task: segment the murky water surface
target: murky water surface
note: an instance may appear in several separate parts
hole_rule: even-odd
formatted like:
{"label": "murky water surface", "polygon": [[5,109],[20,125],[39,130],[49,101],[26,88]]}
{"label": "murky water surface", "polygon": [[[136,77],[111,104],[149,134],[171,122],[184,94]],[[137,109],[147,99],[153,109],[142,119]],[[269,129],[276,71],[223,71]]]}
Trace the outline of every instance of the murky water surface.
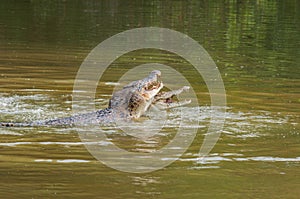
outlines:
{"label": "murky water surface", "polygon": [[[208,128],[212,112],[208,92],[204,82],[200,79],[190,65],[177,56],[158,50],[140,50],[126,54],[113,63],[99,83],[95,104],[98,109],[106,107],[120,76],[129,69],[144,63],[156,62],[171,66],[183,74],[191,84],[196,93],[199,107],[195,103],[167,111],[168,119],[163,130],[149,137],[139,137],[129,136],[119,129],[105,129],[107,136],[115,145],[128,151],[144,154],[158,150],[168,144],[175,136],[180,124],[187,128],[197,128],[197,134],[191,145],[179,159],[163,169],[145,174],[124,173],[113,169],[95,159],[88,151],[78,134],[79,127],[48,127],[0,128],[0,198],[214,198],[298,198],[300,194],[300,131],[299,118],[300,106],[299,23],[300,5],[298,1],[258,1],[250,3],[236,1],[224,2],[202,1],[154,1],[126,3],[122,1],[34,1],[5,1],[0,5],[0,120],[21,122],[68,116],[72,114],[72,90],[77,71],[88,53],[99,43],[113,35],[131,28],[153,26],[169,28],[185,33],[197,41],[208,51],[220,70],[227,92],[226,122],[219,140],[208,156],[199,161],[198,153]],[[136,79],[144,78],[137,73]],[[190,126],[199,120],[196,126]],[[86,105],[83,101],[81,109]],[[185,116],[182,121],[181,113]]]}

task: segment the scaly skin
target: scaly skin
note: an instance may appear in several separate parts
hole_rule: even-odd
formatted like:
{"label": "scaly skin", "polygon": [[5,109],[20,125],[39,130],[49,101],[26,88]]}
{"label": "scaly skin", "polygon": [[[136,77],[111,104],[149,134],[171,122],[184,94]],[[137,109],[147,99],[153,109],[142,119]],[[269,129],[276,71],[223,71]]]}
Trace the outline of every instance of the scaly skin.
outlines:
{"label": "scaly skin", "polygon": [[0,123],[0,126],[7,127],[19,127],[42,126],[67,126],[77,124],[83,125],[88,124],[106,124],[111,123],[117,120],[121,120],[136,119],[145,113],[151,104],[158,105],[163,108],[168,108],[176,106],[181,106],[190,102],[181,103],[174,103],[170,99],[174,96],[179,94],[183,91],[188,89],[188,87],[184,87],[178,90],[161,93],[158,92],[163,88],[163,83],[158,80],[161,74],[161,72],[157,70],[150,72],[149,76],[141,80],[135,81],[123,87],[123,89],[113,94],[112,98],[110,99],[108,108],[102,110],[98,110],[94,112],[76,115],[68,117],[41,121],[35,121],[26,123]]}
{"label": "scaly skin", "polygon": [[89,124],[96,123],[108,123],[113,122],[113,110],[108,108],[105,109],[96,111],[97,112],[88,113],[84,114],[80,114],[68,117],[61,118],[48,120],[44,121],[36,121],[25,123],[1,123],[1,126],[6,127],[22,127],[43,126],[67,126],[77,124],[84,124],[82,125],[89,123]]}

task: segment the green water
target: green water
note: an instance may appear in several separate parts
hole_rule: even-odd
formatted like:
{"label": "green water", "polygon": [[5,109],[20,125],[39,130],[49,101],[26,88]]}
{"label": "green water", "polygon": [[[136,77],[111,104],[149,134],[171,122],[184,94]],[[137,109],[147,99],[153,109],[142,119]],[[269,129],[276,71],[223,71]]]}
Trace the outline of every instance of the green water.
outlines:
{"label": "green water", "polygon": [[[299,31],[300,1],[109,1],[2,1],[0,7],[0,121],[29,121],[70,115],[72,111],[72,90],[77,71],[85,58],[94,47],[104,40],[120,32],[134,28],[152,26],[168,28],[187,34],[205,48],[219,68],[227,92],[227,113],[225,125],[219,140],[204,162],[198,162],[197,155],[207,129],[209,113],[206,108],[210,103],[207,89],[204,83],[193,83],[198,78],[189,65],[177,56],[156,50],[145,50],[129,53],[120,58],[113,64],[105,77],[101,80],[97,95],[96,106],[100,108],[107,106],[109,98],[120,75],[131,67],[144,63],[157,62],[172,66],[184,74],[195,90],[202,110],[200,127],[194,142],[179,159],[165,168],[154,172],[143,174],[124,173],[113,169],[96,160],[88,151],[82,143],[75,127],[53,127],[0,129],[0,198],[253,198],[300,198],[300,128],[299,123],[300,101],[300,66],[299,53],[300,35]],[[130,147],[131,141],[119,133],[109,136],[119,142],[119,146]],[[149,149],[149,144],[142,144],[133,148],[143,151]],[[158,144],[163,145],[174,137],[170,136],[165,138]],[[184,113],[194,117],[194,113],[187,107]],[[166,133],[174,136],[176,132],[170,128]]]}

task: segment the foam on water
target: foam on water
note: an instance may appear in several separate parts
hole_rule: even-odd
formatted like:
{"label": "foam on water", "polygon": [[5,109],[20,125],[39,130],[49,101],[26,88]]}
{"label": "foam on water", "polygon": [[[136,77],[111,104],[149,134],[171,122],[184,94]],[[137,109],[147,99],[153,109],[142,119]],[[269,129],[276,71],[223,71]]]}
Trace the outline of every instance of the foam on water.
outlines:
{"label": "foam on water", "polygon": [[[161,138],[166,137],[178,128],[196,128],[203,133],[207,127],[211,119],[211,115],[218,117],[225,117],[226,119],[222,133],[237,139],[251,139],[265,136],[266,131],[270,126],[290,124],[290,119],[288,115],[274,114],[270,112],[264,111],[234,112],[230,107],[226,107],[227,111],[225,115],[221,112],[217,112],[217,110],[207,106],[199,107],[194,107],[186,106],[172,109],[166,112],[166,119],[163,123],[163,128],[164,129],[146,139],[141,143],[136,144],[136,151],[148,153],[153,151],[160,141],[159,139],[153,139],[152,136],[160,137]],[[10,96],[0,95],[0,114],[3,121],[7,118],[11,120],[23,121],[42,120],[59,116],[68,116],[70,112],[57,111],[57,105],[41,106],[41,102],[51,101],[50,96],[39,94],[34,94],[30,95],[16,95]],[[247,156],[242,153],[226,153],[222,154],[212,154],[200,160],[197,154],[189,154],[190,157],[183,157],[178,160],[183,161],[190,161],[201,164],[194,169],[219,168],[218,166],[210,166],[210,164],[216,164],[220,162],[262,161],[265,162],[300,162],[300,157],[295,157],[251,156]],[[110,137],[107,141],[86,143],[78,141],[79,142],[41,141],[14,141],[0,142],[0,146],[5,147],[19,147],[29,145],[50,145],[73,146],[73,147],[91,144],[96,144],[104,146],[109,145],[114,138]],[[56,127],[49,127],[35,130],[35,128],[30,128],[0,128],[0,135],[16,137],[22,137],[26,131],[28,129],[32,132],[33,130],[37,133],[68,133],[81,130],[80,127],[66,127],[62,128]],[[149,127],[157,130],[161,130],[157,126],[162,124],[162,122],[155,119],[158,113],[154,111],[154,115],[149,114],[139,122],[139,127],[145,127],[145,133]],[[56,160],[48,159],[36,159],[35,162],[77,163],[84,163],[90,161],[75,159]],[[108,135],[114,135],[120,132],[118,127],[114,126],[101,128]],[[294,120],[292,125],[298,125]],[[199,120],[198,126],[194,122]],[[229,144],[227,146],[235,146],[235,144]],[[102,103],[104,100],[97,100]]]}

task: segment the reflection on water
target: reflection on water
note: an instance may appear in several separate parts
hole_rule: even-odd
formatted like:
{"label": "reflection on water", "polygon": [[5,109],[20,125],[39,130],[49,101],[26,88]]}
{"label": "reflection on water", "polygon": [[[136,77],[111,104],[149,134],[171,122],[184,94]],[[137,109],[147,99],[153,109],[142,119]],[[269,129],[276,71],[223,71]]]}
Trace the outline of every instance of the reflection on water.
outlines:
{"label": "reflection on water", "polygon": [[[100,82],[95,103],[98,108],[105,108],[119,77],[129,69],[140,64],[155,62],[168,65],[178,70],[190,81],[197,95],[200,107],[188,106],[168,111],[166,127],[154,135],[146,136],[142,141],[114,128],[106,129],[108,140],[96,143],[104,146],[113,143],[125,149],[146,153],[157,150],[172,139],[180,122],[178,110],[190,118],[182,123],[188,128],[198,127],[198,131],[193,143],[179,159],[164,169],[149,174],[132,174],[116,171],[100,163],[89,153],[83,144],[96,144],[81,142],[77,132],[79,127],[68,127],[0,128],[0,195],[6,198],[98,198],[245,198],[296,198],[300,195],[299,188],[300,144],[299,107],[299,75],[299,1],[256,1],[251,3],[244,1],[135,1],[125,3],[117,0],[109,1],[2,1],[0,8],[0,121],[29,121],[68,116],[72,114],[72,88],[78,68],[91,49],[105,39],[115,34],[132,28],[151,26],[170,28],[187,34],[201,44],[208,51],[219,68],[226,88],[228,105],[225,125],[220,138],[211,153],[203,159],[199,159],[198,154],[209,124],[211,112],[209,94],[205,85],[197,76],[191,66],[174,55],[159,51],[148,50],[126,54],[117,60],[109,69],[106,76]],[[195,118],[200,119],[200,124],[190,125]],[[196,113],[195,108],[199,108],[200,112]]]}

